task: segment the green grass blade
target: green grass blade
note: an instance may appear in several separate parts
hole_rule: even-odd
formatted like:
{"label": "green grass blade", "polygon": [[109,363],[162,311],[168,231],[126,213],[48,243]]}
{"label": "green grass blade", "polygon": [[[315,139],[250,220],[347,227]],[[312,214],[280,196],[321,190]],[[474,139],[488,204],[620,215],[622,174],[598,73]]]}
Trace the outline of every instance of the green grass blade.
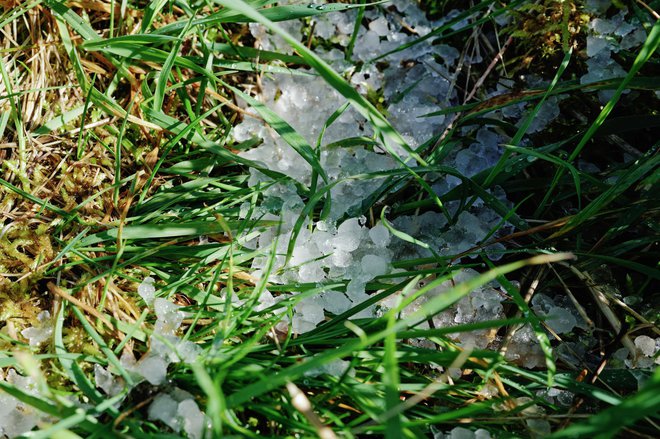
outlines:
{"label": "green grass blade", "polygon": [[634,423],[647,416],[658,418],[660,414],[660,368],[656,368],[654,373],[643,388],[637,393],[624,400],[619,404],[593,415],[586,421],[578,423],[556,432],[548,437],[552,438],[574,438],[579,437],[600,438],[611,438],[617,436],[621,429]]}
{"label": "green grass blade", "polygon": [[[579,156],[583,149],[592,138],[610,114],[619,100],[622,94],[626,89],[629,83],[655,52],[660,44],[660,20],[655,22],[647,38],[635,59],[631,68],[628,73],[615,91],[612,97],[601,111],[596,119],[582,137],[580,141],[570,154],[568,161],[573,161]],[[558,183],[563,174],[563,167],[556,171],[550,186],[545,195],[536,212],[537,217],[545,207],[551,198]]]}

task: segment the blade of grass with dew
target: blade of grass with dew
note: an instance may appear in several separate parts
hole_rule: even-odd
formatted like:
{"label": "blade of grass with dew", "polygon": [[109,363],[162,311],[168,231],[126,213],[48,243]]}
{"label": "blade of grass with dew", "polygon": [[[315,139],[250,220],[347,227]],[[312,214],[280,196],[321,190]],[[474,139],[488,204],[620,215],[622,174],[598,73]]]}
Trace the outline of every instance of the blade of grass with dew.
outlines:
{"label": "blade of grass with dew", "polygon": [[154,94],[152,104],[153,110],[156,112],[162,111],[162,107],[164,102],[167,84],[170,79],[171,71],[179,52],[184,39],[191,28],[193,18],[192,15],[186,26],[181,32],[170,51],[159,72],[156,73]]}
{"label": "blade of grass with dew", "polygon": [[569,162],[542,152],[529,148],[518,147],[513,144],[506,144],[504,146],[506,151],[516,152],[523,156],[532,157],[540,159],[566,169],[571,174],[576,190],[578,209],[582,210],[581,201],[581,181],[580,172]]}
{"label": "blade of grass with dew", "polygon": [[428,250],[432,253],[434,257],[439,258],[440,257],[431,246],[426,243],[415,238],[404,232],[398,230],[393,227],[385,217],[386,212],[387,208],[381,209],[381,214],[380,218],[381,222],[390,233],[401,240],[410,243]]}
{"label": "blade of grass with dew", "polygon": [[26,141],[22,113],[19,109],[19,105],[13,94],[14,86],[13,81],[8,72],[6,67],[5,62],[0,62],[0,75],[6,91],[11,95],[8,99],[9,100],[10,116],[13,121],[18,145],[18,150],[17,159],[18,165],[15,170],[17,176],[21,183],[22,188],[28,192],[30,189],[30,181],[27,175],[27,158]]}
{"label": "blade of grass with dew", "polygon": [[[257,11],[271,22],[285,21],[310,17],[326,14],[330,12],[337,12],[385,3],[390,0],[383,0],[376,2],[370,3],[363,5],[354,5],[342,3],[328,3],[320,5],[291,5],[277,6],[262,8],[258,5],[250,4],[254,2],[242,2],[253,11]],[[197,19],[193,21],[193,25],[205,28],[212,28],[223,23],[243,23],[258,22],[251,13],[238,8],[227,7],[227,9],[220,10],[206,17]],[[174,34],[179,32],[184,25],[183,21],[179,21],[164,26],[153,32],[156,34]]]}
{"label": "blade of grass with dew", "polygon": [[552,238],[565,233],[596,215],[608,206],[632,186],[649,174],[653,172],[657,172],[660,167],[660,155],[651,150],[645,157],[638,159],[635,166],[631,167],[607,190],[601,194],[573,217],[569,221],[563,228],[550,238]]}
{"label": "blade of grass with dew", "polygon": [[77,215],[70,213],[64,210],[52,205],[48,202],[36,197],[1,178],[0,179],[0,186],[3,186],[19,195],[24,198],[40,206],[41,208],[52,212],[67,219],[80,221]]}
{"label": "blade of grass with dew", "polygon": [[215,42],[210,42],[206,45],[210,51],[223,54],[227,56],[237,57],[244,60],[257,58],[262,61],[281,61],[288,64],[294,64],[305,65],[306,63],[304,59],[296,55],[282,54],[278,52],[270,51],[248,47],[238,46],[232,44]]}
{"label": "blade of grass with dew", "polygon": [[191,120],[191,122],[163,146],[163,152],[157,162],[154,166],[151,173],[148,178],[137,201],[138,206],[142,205],[150,187],[160,168],[161,167],[170,151],[177,145],[179,141],[188,135],[197,126],[211,114],[221,107],[222,104],[210,108],[207,112],[200,115],[195,119]]}
{"label": "blade of grass with dew", "polygon": [[427,34],[410,42],[403,44],[395,49],[380,55],[368,61],[369,63],[373,63],[395,53],[405,50],[418,44],[428,39],[438,37],[439,40],[470,30],[479,25],[485,23],[495,17],[504,13],[509,9],[511,9],[523,3],[523,0],[516,0],[506,6],[495,11],[463,27],[444,34],[445,31],[450,30],[455,26],[472,16],[482,9],[492,6],[493,2],[489,0],[485,0],[460,13],[447,22],[431,31]]}
{"label": "blade of grass with dew", "polygon": [[[496,110],[520,103],[533,101],[540,99],[545,95],[546,89],[531,89],[520,93],[511,93],[507,95],[491,98],[481,101],[450,107],[440,110],[424,114],[418,117],[431,117],[452,114],[472,110],[462,118],[468,120]],[[622,78],[613,78],[605,80],[584,84],[581,83],[577,80],[567,80],[556,86],[549,96],[559,95],[578,90],[589,91],[606,90],[615,89],[620,85],[623,80]],[[631,79],[628,85],[630,89],[648,90],[653,91],[657,88],[656,85],[660,79],[656,77],[637,77]],[[508,97],[503,103],[501,102],[503,97]]]}
{"label": "blade of grass with dew", "polygon": [[108,362],[114,366],[129,386],[133,384],[133,379],[123,366],[112,350],[107,345],[103,339],[93,327],[82,312],[76,306],[72,304],[72,311],[80,322],[85,330],[98,345],[101,350],[106,356]]}
{"label": "blade of grass with dew", "polygon": [[[221,144],[205,138],[193,130],[192,136],[190,140],[206,150],[214,154],[223,159],[228,163],[235,163],[254,168],[274,179],[281,178],[289,178],[285,175],[275,171],[271,171],[265,168],[258,163],[235,154],[228,150],[223,148]],[[153,112],[149,107],[141,107],[151,122],[155,123],[159,128],[177,134],[186,128],[187,124],[161,112]],[[300,187],[300,182],[297,186]]]}
{"label": "blade of grass with dew", "polygon": [[[572,48],[566,52],[566,53],[556,73],[547,89],[537,104],[524,120],[522,124],[510,142],[511,145],[518,147],[524,136],[527,132],[533,121],[541,109],[546,100],[551,94],[557,85],[564,72],[569,65],[572,54]],[[515,152],[515,150],[507,150],[500,158],[495,166],[491,170],[483,185],[488,187],[505,166],[507,160],[511,152]]]}
{"label": "blade of grass with dew", "polygon": [[[384,349],[383,376],[382,381],[385,388],[385,413],[393,412],[400,402],[399,384],[400,386],[398,358],[396,358],[397,348],[397,333],[390,330],[395,324],[397,315],[393,310],[388,313],[387,320],[387,327],[390,331],[384,340]],[[397,412],[387,418],[385,422],[386,424],[385,437],[388,439],[397,439],[401,437],[402,432],[401,415]]]}
{"label": "blade of grass with dew", "polygon": [[144,14],[142,18],[141,28],[141,32],[143,33],[147,32],[156,17],[163,7],[167,4],[167,0],[156,0],[148,3],[144,11]]}
{"label": "blade of grass with dew", "polygon": [[62,336],[65,317],[64,316],[66,308],[66,302],[62,302],[56,319],[53,333],[53,337],[55,352],[62,367],[71,381],[76,384],[81,391],[93,402],[96,404],[100,403],[104,398],[96,389],[87,378],[87,377],[74,360],[67,358],[67,353]]}

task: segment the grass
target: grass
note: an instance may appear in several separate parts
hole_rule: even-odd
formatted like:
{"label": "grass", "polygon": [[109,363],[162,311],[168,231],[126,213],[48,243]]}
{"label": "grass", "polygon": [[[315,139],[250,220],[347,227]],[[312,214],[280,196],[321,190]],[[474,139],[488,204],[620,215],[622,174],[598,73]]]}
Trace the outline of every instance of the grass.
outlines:
{"label": "grass", "polygon": [[[578,81],[585,68],[585,24],[590,18],[577,2],[540,2],[539,11],[524,3],[475,2],[469,10],[394,53],[430,38],[464,49],[463,56],[479,49],[487,61],[457,71],[456,82],[470,99],[428,116],[444,114],[453,124],[417,148],[411,147],[381,111],[304,43],[286,33],[277,23],[356,8],[362,4],[282,5],[269,1],[66,3],[46,0],[0,3],[0,158],[3,164],[0,179],[0,378],[15,370],[35,381],[35,392],[0,379],[0,402],[10,394],[30,410],[49,414],[27,437],[177,437],[161,422],[148,419],[147,408],[159,392],[185,389],[208,415],[211,437],[312,436],[426,437],[458,427],[487,429],[493,437],[539,437],[538,422],[548,422],[555,437],[658,437],[660,380],[659,370],[627,369],[615,353],[639,335],[658,336],[658,139],[658,86],[659,2],[630,2],[630,13],[648,32],[644,42],[617,55],[627,74],[586,85]],[[291,260],[297,239],[310,219],[326,218],[333,186],[319,158],[322,140],[306,139],[251,94],[261,75],[290,73],[305,65],[329,84],[372,124],[374,137],[337,142],[383,145],[399,168],[347,177],[372,182],[377,196],[364,202],[361,211],[372,226],[380,218],[398,239],[429,249],[430,245],[395,228],[395,217],[434,210],[454,222],[446,204],[458,201],[462,211],[481,201],[515,227],[510,234],[493,229],[482,244],[463,253],[393,262],[398,271],[370,281],[371,299],[301,335],[280,324],[300,300],[347,287],[345,280],[324,284],[268,284],[268,273],[277,271],[276,256]],[[292,180],[238,154],[259,141],[233,142],[231,130],[246,114],[235,98],[242,97],[314,170],[311,184],[292,182],[306,204],[281,255],[252,249],[244,243],[279,226],[277,221],[253,217],[268,186],[248,186],[251,168],[281,183]],[[136,291],[148,274],[156,278],[157,295],[183,306],[189,313],[178,335],[203,349],[198,361],[171,363],[164,386],[136,385],[109,399],[96,385],[94,365],[109,366],[130,385],[136,378],[121,359],[123,353],[146,354],[156,319]],[[473,141],[474,127],[495,126],[512,139],[495,166],[469,178],[442,164],[445,157]],[[440,328],[424,324],[477,288],[495,281],[505,299],[505,318]],[[529,369],[506,359],[503,351],[460,347],[456,333],[490,333],[499,340],[508,340],[525,324],[529,324],[542,349],[544,367]],[[555,335],[528,305],[534,293],[572,296],[593,327]],[[294,54],[254,50],[245,23],[259,22],[294,48]],[[485,91],[510,73],[546,76],[548,87],[515,89],[490,98]],[[21,334],[46,309],[53,315],[53,335],[39,347],[29,345]],[[402,313],[406,306],[471,267],[480,274],[424,302],[416,312]],[[561,116],[540,133],[528,132],[544,106],[553,96],[562,96]],[[517,124],[496,119],[492,113],[528,101],[528,117]],[[456,176],[462,183],[441,198],[431,189],[433,174]],[[388,297],[394,306],[375,319],[348,318]],[[424,1],[427,13],[441,15],[462,2]],[[501,259],[492,259],[483,248],[494,241],[505,245]],[[266,308],[259,306],[264,290],[284,299]],[[568,404],[546,398],[549,390],[571,392]],[[485,43],[493,32],[501,43],[512,36],[506,52]],[[251,265],[255,257],[267,261],[264,276],[254,276]],[[336,364],[346,365],[344,373],[322,374],[317,370]],[[513,208],[489,192],[501,186]],[[492,17],[512,16],[509,26],[500,27]],[[388,14],[386,2],[364,5]],[[471,14],[477,14],[461,29],[452,26]],[[597,93],[613,91],[602,108]],[[589,337],[597,343],[586,347],[579,343]],[[549,25],[538,28],[541,13]],[[345,106],[325,124],[331,126]],[[358,35],[353,33],[347,60]]]}

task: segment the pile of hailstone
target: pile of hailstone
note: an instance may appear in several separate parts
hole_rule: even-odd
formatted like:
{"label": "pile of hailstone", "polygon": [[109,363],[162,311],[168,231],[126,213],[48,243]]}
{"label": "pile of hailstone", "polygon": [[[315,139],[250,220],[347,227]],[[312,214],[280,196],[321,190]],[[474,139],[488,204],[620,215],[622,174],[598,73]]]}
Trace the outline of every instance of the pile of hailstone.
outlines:
{"label": "pile of hailstone", "polygon": [[[393,227],[425,242],[427,246],[422,248],[393,237],[386,224],[368,224],[363,216],[362,201],[379,190],[384,181],[376,177],[363,180],[348,177],[396,169],[401,165],[381,147],[359,143],[350,147],[337,147],[332,144],[343,139],[373,136],[373,132],[362,116],[350,107],[326,128],[326,120],[347,101],[317,76],[276,74],[263,77],[257,99],[273,110],[307,140],[310,145],[315,145],[324,129],[320,144],[320,161],[332,184],[331,207],[325,219],[314,222],[307,218],[296,241],[291,259],[284,265],[293,228],[305,205],[293,182],[275,182],[259,171],[252,168],[249,185],[260,187],[263,198],[252,218],[281,221],[281,227],[268,229],[244,245],[268,255],[276,245],[275,269],[268,280],[275,283],[346,283],[346,289],[324,291],[318,296],[302,300],[294,310],[292,329],[298,333],[309,331],[323,321],[325,312],[339,315],[367,299],[366,284],[376,277],[391,273],[393,260],[440,255],[454,255],[478,245],[502,219],[479,200],[469,209],[459,215],[455,224],[449,228],[446,216],[435,212],[394,219]],[[453,83],[458,71],[459,50],[447,45],[432,45],[430,40],[382,58],[377,69],[374,58],[422,36],[456,15],[450,14],[441,21],[429,22],[413,1],[395,1],[387,15],[373,8],[364,12],[369,24],[360,27],[352,59],[362,65],[360,70],[344,60],[343,50],[318,48],[317,53],[339,71],[361,92],[381,90],[385,99],[388,119],[412,148],[417,147],[446,128],[445,116],[421,117],[459,102]],[[267,169],[280,172],[305,185],[314,177],[311,166],[290,147],[275,131],[255,117],[246,116],[233,130],[234,140],[242,141],[256,137],[264,140],[259,146],[242,153],[244,157],[260,162]],[[469,134],[475,141],[467,148],[452,152],[442,163],[470,177],[494,165],[502,154],[500,145],[509,139],[502,134],[485,127]],[[313,17],[316,36],[345,48],[348,44],[355,20],[355,11]],[[258,48],[285,52],[291,49],[277,36],[271,35],[259,24],[250,24]],[[428,181],[438,196],[461,184],[458,178],[436,174]],[[279,24],[292,35],[302,39],[301,23],[294,21]],[[252,266],[255,278],[262,275],[268,260],[265,256],[255,259]],[[373,317],[378,310],[373,305],[352,317]],[[497,244],[486,249],[495,260],[502,247]],[[451,214],[457,213],[458,205],[450,202],[446,207]],[[492,194],[508,204],[502,191],[497,189]],[[402,152],[399,159],[414,165],[413,161]],[[246,113],[257,113],[246,105]]]}
{"label": "pile of hailstone", "polygon": [[[352,142],[350,147],[335,146],[341,139],[373,136],[373,132],[360,113],[349,107],[330,126],[325,125],[332,114],[345,104],[345,99],[319,77],[289,74],[264,75],[256,98],[286,121],[312,145],[319,145],[320,162],[333,185],[329,215],[316,222],[306,218],[288,263],[286,257],[294,226],[306,204],[292,181],[276,181],[252,168],[249,185],[259,187],[263,198],[251,217],[280,221],[280,228],[264,229],[259,236],[244,244],[269,256],[274,245],[277,255],[268,282],[294,284],[300,283],[333,284],[344,282],[345,288],[327,290],[316,296],[303,299],[295,306],[292,321],[282,321],[296,333],[305,333],[325,321],[326,313],[338,315],[369,298],[365,285],[376,277],[393,273],[392,262],[410,259],[457,255],[478,245],[497,228],[503,234],[513,229],[479,199],[459,215],[457,202],[445,205],[454,222],[438,211],[394,218],[391,224],[366,223],[362,201],[379,192],[382,181],[377,178],[350,180],[350,176],[400,169],[400,161],[415,165],[403,150],[396,161],[382,146]],[[443,116],[423,116],[462,102],[455,86],[460,64],[483,62],[478,53],[461,55],[458,49],[445,44],[433,45],[432,38],[401,51],[389,52],[426,34],[456,16],[457,11],[431,23],[413,1],[395,0],[385,15],[376,8],[366,10],[358,31],[351,61],[344,57],[355,22],[355,11],[320,15],[312,19],[315,36],[332,44],[315,51],[363,93],[378,91],[383,97],[388,119],[413,149],[444,131],[449,121]],[[244,104],[248,116],[232,131],[236,142],[258,137],[263,143],[241,154],[306,186],[312,184],[313,170],[273,129],[249,114],[257,112]],[[609,55],[639,45],[646,36],[644,29],[626,22],[624,11],[610,19],[597,19],[591,22],[587,47],[589,72],[581,79],[583,83],[625,74]],[[489,126],[478,128],[464,127],[460,134],[471,141],[466,148],[455,148],[441,163],[469,177],[495,165],[501,156],[502,146],[510,140],[505,134]],[[503,318],[502,297],[495,284],[482,287],[433,319],[436,327]],[[564,334],[587,326],[568,299],[537,295],[531,306],[555,333]],[[525,326],[512,333],[506,345],[506,357],[527,367],[543,366],[545,360],[531,326]],[[291,53],[287,43],[257,23],[249,25],[257,48]],[[559,116],[560,95],[548,98],[528,128],[528,133],[537,133]],[[494,111],[488,116],[521,125],[534,103],[522,103]],[[461,183],[455,176],[429,174],[427,182],[440,197]],[[473,333],[456,335],[456,342],[481,347],[498,347],[502,340]],[[352,318],[373,317],[392,305],[391,298],[357,313]],[[279,23],[289,33],[302,41],[302,22],[294,21]],[[433,294],[441,294],[448,286],[441,286],[410,305],[403,313],[412,313]],[[253,259],[254,277],[262,277],[268,261],[266,256]],[[426,244],[422,246],[392,236],[390,226]],[[504,78],[486,96],[497,96],[513,85]],[[498,259],[503,249],[499,243],[484,248],[490,259]],[[511,205],[501,188],[494,188],[490,193],[506,205]],[[467,269],[457,274],[455,281],[472,277],[477,273]],[[530,86],[547,86],[540,78],[529,77]],[[603,2],[589,1],[587,7],[597,13]],[[455,30],[467,24],[467,20],[452,26]],[[619,353],[637,358],[646,354]],[[496,18],[502,26],[508,18]],[[296,73],[313,73],[303,68]],[[245,205],[242,211],[244,218],[248,211]]]}
{"label": "pile of hailstone", "polygon": [[[190,363],[194,362],[201,352],[201,348],[194,343],[180,338],[177,332],[187,314],[181,311],[179,306],[165,299],[156,297],[155,279],[147,276],[138,287],[138,293],[155,314],[157,318],[149,341],[150,349],[138,362],[131,351],[125,350],[119,361],[132,379],[132,383],[126,383],[110,366],[106,368],[95,363],[94,372],[96,385],[108,396],[114,396],[126,391],[140,382],[145,380],[152,385],[165,384],[168,364],[181,362]],[[158,393],[148,408],[148,419],[162,421],[177,433],[184,432],[188,438],[202,438],[209,427],[209,421],[206,416],[199,408],[193,396],[182,389],[175,388],[169,392]]]}

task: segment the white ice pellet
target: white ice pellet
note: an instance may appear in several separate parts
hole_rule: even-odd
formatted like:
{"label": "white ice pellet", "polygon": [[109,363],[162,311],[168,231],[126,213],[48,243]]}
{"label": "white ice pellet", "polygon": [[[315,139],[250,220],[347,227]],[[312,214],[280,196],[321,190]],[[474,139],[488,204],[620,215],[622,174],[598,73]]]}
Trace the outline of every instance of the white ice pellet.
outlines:
{"label": "white ice pellet", "polygon": [[181,307],[163,298],[157,298],[154,302],[154,310],[157,317],[157,321],[155,327],[156,332],[164,334],[172,334],[179,328],[186,314],[178,310]]}
{"label": "white ice pellet", "polygon": [[369,23],[369,29],[377,35],[381,37],[388,35],[389,31],[388,24],[387,20],[385,16],[381,16],[374,20]]}
{"label": "white ice pellet", "polygon": [[613,20],[609,20],[604,18],[595,18],[589,23],[589,27],[594,31],[600,34],[611,34],[615,31],[617,27]]}
{"label": "white ice pellet", "polygon": [[389,265],[388,261],[381,257],[376,255],[370,254],[366,254],[361,260],[361,267],[364,274],[366,275],[368,279],[372,279],[376,277],[387,273],[388,271]]}
{"label": "white ice pellet", "polygon": [[164,423],[177,433],[181,430],[182,423],[177,414],[179,404],[170,395],[161,393],[162,394],[157,395],[148,410],[148,419],[160,421]]}
{"label": "white ice pellet", "polygon": [[325,15],[321,15],[314,19],[315,23],[314,31],[317,36],[324,39],[330,39],[335,33],[335,27],[331,20]]}
{"label": "white ice pellet", "polygon": [[472,431],[466,428],[460,427],[455,427],[450,433],[448,437],[451,439],[474,439],[476,434]]}
{"label": "white ice pellet", "polygon": [[118,394],[122,391],[123,387],[123,382],[112,374],[105,368],[98,364],[94,364],[94,374],[96,386],[100,388],[109,396],[114,396]]}
{"label": "white ice pellet", "polygon": [[152,307],[155,297],[156,290],[154,285],[155,279],[149,276],[142,281],[138,287],[138,293],[142,298],[147,305],[147,306]]}
{"label": "white ice pellet", "polygon": [[337,235],[334,239],[333,244],[338,249],[347,252],[351,252],[355,250],[359,247],[362,236],[362,229],[356,218],[352,218],[343,222],[338,229]]}
{"label": "white ice pellet", "polygon": [[323,313],[323,309],[317,302],[314,297],[311,297],[303,300],[295,306],[295,310],[298,316],[307,321],[315,325],[321,322],[325,319],[325,315]]}
{"label": "white ice pellet", "polygon": [[150,383],[153,385],[159,385],[165,382],[168,364],[169,364],[167,360],[157,355],[149,355],[139,362],[136,368],[136,372],[146,379]]}
{"label": "white ice pellet", "polygon": [[336,291],[330,291],[319,294],[319,298],[320,302],[325,310],[333,314],[338,315],[344,313],[352,307],[353,303],[346,297],[344,293]]}
{"label": "white ice pellet", "polygon": [[573,314],[568,310],[563,308],[557,307],[553,307],[548,314],[549,318],[547,321],[548,326],[552,329],[558,334],[569,333],[577,324],[577,320]]}
{"label": "white ice pellet", "polygon": [[656,352],[656,342],[653,338],[643,335],[642,335],[635,338],[634,343],[639,350],[647,357],[652,357]]}
{"label": "white ice pellet", "polygon": [[53,322],[49,311],[43,311],[37,315],[37,325],[24,329],[21,333],[29,342],[30,346],[38,346],[49,339],[52,335],[53,331]]}
{"label": "white ice pellet", "polygon": [[613,0],[586,0],[585,5],[585,9],[590,12],[598,13],[602,13],[606,12],[611,5]]}
{"label": "white ice pellet", "polygon": [[587,55],[590,57],[594,57],[602,51],[611,48],[611,45],[607,38],[602,36],[598,36],[589,35],[587,38]]}
{"label": "white ice pellet", "polygon": [[178,404],[177,413],[178,417],[182,420],[183,428],[189,439],[199,439],[203,437],[205,425],[205,417],[193,399],[186,399]]}
{"label": "white ice pellet", "polygon": [[198,407],[191,394],[178,388],[174,388],[170,393],[161,393],[157,395],[148,410],[148,416],[150,420],[155,420],[163,422],[176,433],[184,432],[188,438],[197,439],[204,437],[210,427],[209,421],[205,414]]}
{"label": "white ice pellet", "polygon": [[387,247],[391,240],[391,236],[389,230],[383,225],[380,223],[375,226],[369,230],[369,235],[373,243],[378,247]]}
{"label": "white ice pellet", "polygon": [[[41,422],[48,420],[48,417],[31,406],[10,395],[4,393],[0,393],[0,437],[6,436],[11,438],[20,436],[30,431]],[[37,382],[32,377],[19,375],[14,369],[10,369],[7,374],[5,381],[20,390],[30,395],[39,397]]]}

